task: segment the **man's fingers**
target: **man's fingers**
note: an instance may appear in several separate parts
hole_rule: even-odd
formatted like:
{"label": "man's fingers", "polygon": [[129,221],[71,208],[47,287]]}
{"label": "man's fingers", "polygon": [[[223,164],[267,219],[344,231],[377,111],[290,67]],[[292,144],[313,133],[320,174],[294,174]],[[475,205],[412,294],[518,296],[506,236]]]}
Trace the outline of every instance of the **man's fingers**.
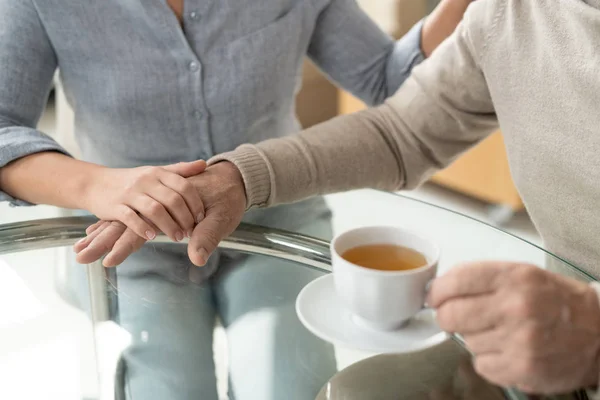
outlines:
{"label": "man's fingers", "polygon": [[467,349],[472,353],[477,356],[486,354],[501,353],[506,346],[507,337],[512,333],[509,330],[499,327],[475,333],[461,335],[465,342]]}
{"label": "man's fingers", "polygon": [[188,246],[188,254],[191,261],[198,266],[203,266],[207,263],[208,258],[217,247],[221,240],[230,234],[235,227],[231,227],[227,219],[221,218],[217,212],[213,212],[208,214],[204,220],[196,226],[194,230]]}
{"label": "man's fingers", "polygon": [[103,260],[103,265],[106,267],[115,267],[124,262],[127,257],[142,248],[147,241],[141,238],[131,230],[127,229],[116,242],[111,250]]}
{"label": "man's fingers", "polygon": [[479,295],[493,292],[497,286],[497,282],[502,270],[508,266],[508,264],[496,262],[480,262],[478,263],[470,263],[455,267],[445,274],[433,281],[427,300],[428,305],[434,308],[438,308],[444,302],[455,297]]}
{"label": "man's fingers", "polygon": [[90,235],[92,233],[99,227],[104,223],[107,221],[101,220],[100,220],[86,228],[86,235]]}
{"label": "man's fingers", "polygon": [[508,359],[505,354],[500,352],[501,353],[487,353],[480,356],[476,356],[474,360],[474,369],[478,374],[487,380],[497,385],[505,387],[513,387],[518,383],[514,376],[513,368],[515,360]]}
{"label": "man's fingers", "polygon": [[103,231],[94,238],[84,250],[77,254],[76,261],[82,264],[88,264],[98,260],[111,250],[116,242],[121,236],[126,229],[124,225],[118,222],[111,222]]}
{"label": "man's fingers", "polygon": [[102,220],[93,225],[97,225],[95,229],[84,238],[75,243],[73,247],[74,251],[78,253],[84,250],[103,230],[110,226],[111,222]]}
{"label": "man's fingers", "polygon": [[436,313],[436,318],[440,326],[444,331],[451,332],[456,332],[462,334],[478,332],[488,330],[497,325],[502,316],[501,312],[497,306],[501,300],[494,295],[485,294],[483,295],[477,295],[453,298],[441,304]]}
{"label": "man's fingers", "polygon": [[174,173],[186,178],[197,175],[205,171],[207,166],[206,161],[202,160],[199,160],[191,162],[184,162],[168,165],[162,168],[168,171]]}

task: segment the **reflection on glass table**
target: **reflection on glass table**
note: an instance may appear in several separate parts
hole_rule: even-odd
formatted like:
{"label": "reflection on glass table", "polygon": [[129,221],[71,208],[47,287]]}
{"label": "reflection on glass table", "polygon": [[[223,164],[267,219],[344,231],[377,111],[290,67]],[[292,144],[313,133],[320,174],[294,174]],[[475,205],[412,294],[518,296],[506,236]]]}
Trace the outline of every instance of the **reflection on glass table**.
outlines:
{"label": "reflection on glass table", "polygon": [[[116,269],[104,269],[98,262],[84,267],[64,259],[69,268],[55,268],[50,261],[55,247],[73,245],[93,219],[84,217],[34,221],[0,226],[0,253],[4,262],[0,265],[6,285],[0,325],[1,344],[0,367],[11,379],[0,399],[10,390],[18,390],[28,398],[170,399],[305,400],[432,399],[528,399],[526,395],[490,385],[474,373],[468,353],[457,340],[450,340],[415,353],[378,355],[332,345],[311,334],[299,321],[294,308],[297,295],[307,283],[330,272],[328,243],[337,231],[367,225],[394,225],[426,234],[441,246],[440,274],[462,261],[487,259],[528,262],[586,282],[593,278],[532,244],[490,226],[451,211],[398,195],[369,191],[352,198],[356,214],[339,222],[333,215],[333,230],[329,214],[294,226],[285,221],[286,206],[276,211],[283,217],[267,221],[267,227],[243,225],[221,245],[219,253],[211,259],[215,272],[194,267],[186,257],[185,244],[168,243],[165,237],[150,243]],[[52,368],[52,364],[76,366],[71,374]],[[573,399],[586,398],[582,391],[555,398]],[[45,352],[44,346],[56,339],[65,343]],[[31,383],[48,380],[44,397],[34,397],[45,386]],[[71,324],[51,324],[69,313]],[[82,331],[94,341],[73,340]],[[54,378],[71,385],[51,385]]]}

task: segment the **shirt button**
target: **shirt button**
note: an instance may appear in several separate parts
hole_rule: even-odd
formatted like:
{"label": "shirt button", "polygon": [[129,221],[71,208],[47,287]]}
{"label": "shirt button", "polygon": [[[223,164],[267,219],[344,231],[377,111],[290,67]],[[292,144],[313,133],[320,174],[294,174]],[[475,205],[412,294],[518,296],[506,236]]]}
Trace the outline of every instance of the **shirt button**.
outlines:
{"label": "shirt button", "polygon": [[190,62],[189,67],[190,71],[197,72],[199,68],[199,64],[198,63],[193,61],[194,62]]}
{"label": "shirt button", "polygon": [[199,18],[199,14],[197,12],[193,11],[191,13],[190,11],[189,17],[193,20],[198,20]]}
{"label": "shirt button", "polygon": [[194,112],[194,117],[197,119],[201,119],[203,118],[203,114],[202,112],[197,110],[197,111]]}

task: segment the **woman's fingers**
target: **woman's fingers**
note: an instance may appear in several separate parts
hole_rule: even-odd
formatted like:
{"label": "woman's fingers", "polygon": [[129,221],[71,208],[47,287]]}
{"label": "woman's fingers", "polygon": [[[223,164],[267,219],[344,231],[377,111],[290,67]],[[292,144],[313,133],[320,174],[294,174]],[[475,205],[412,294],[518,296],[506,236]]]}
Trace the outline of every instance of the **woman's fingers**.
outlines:
{"label": "woman's fingers", "polygon": [[205,215],[204,204],[197,188],[186,179],[181,176],[175,174],[165,173],[160,178],[162,183],[169,188],[181,195],[193,217],[193,222],[191,226],[185,227],[186,231],[192,231],[196,224],[202,221]]}
{"label": "woman's fingers", "polygon": [[132,200],[131,207],[137,210],[149,221],[153,224],[161,231],[167,235],[172,241],[178,241],[179,237],[183,238],[183,230],[161,203],[149,195],[141,195]]}
{"label": "woman's fingers", "polygon": [[169,165],[162,167],[165,170],[183,177],[185,178],[197,175],[205,171],[207,165],[206,161],[202,160],[197,160],[190,162],[182,162],[174,164]]}
{"label": "woman's fingers", "polygon": [[[157,233],[156,227],[174,241],[180,241],[191,234],[197,222],[204,218],[204,206],[199,193],[191,183],[187,181],[186,177],[201,174],[206,169],[206,162],[200,160],[189,163],[180,163],[163,167],[142,167],[125,171],[125,176],[121,177],[122,185],[116,185],[117,189],[123,188],[124,192],[117,197],[118,205],[114,206],[106,212],[95,213],[104,219],[117,220],[122,222],[130,228],[140,237],[149,240],[153,240]],[[89,233],[93,232],[96,227],[91,227]]]}
{"label": "woman's fingers", "polygon": [[[171,217],[178,224],[178,230],[176,233],[176,238],[178,241],[182,240],[189,230],[192,230],[195,225],[194,217],[183,197],[180,194],[166,186],[161,186],[153,189],[153,191],[147,194],[152,198],[162,204]],[[181,233],[181,237],[177,236]]]}
{"label": "woman's fingers", "polygon": [[[133,209],[126,205],[121,205],[116,213],[119,217],[117,219],[135,232],[139,236],[148,240],[152,240],[157,236],[157,231],[149,224]],[[142,200],[145,196],[138,196],[139,202],[141,205]],[[144,212],[136,207],[133,207],[142,213]]]}

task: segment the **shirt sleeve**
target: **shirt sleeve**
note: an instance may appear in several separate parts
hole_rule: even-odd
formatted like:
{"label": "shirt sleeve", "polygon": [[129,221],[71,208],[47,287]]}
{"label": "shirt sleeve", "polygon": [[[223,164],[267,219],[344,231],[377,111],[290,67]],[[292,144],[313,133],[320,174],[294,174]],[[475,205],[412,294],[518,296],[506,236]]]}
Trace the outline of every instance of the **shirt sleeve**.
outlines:
{"label": "shirt sleeve", "polygon": [[363,188],[393,190],[414,188],[435,171],[448,165],[460,154],[497,129],[498,123],[489,89],[483,72],[486,44],[496,36],[491,36],[501,1],[474,2],[456,32],[435,51],[430,58],[417,67],[400,89],[381,106],[350,115],[342,116],[310,128],[296,135],[267,141],[254,145],[244,145],[233,152],[217,156],[210,163],[226,160],[235,164],[239,169],[245,182],[248,206],[263,206],[297,201],[310,196]]}
{"label": "shirt sleeve", "polygon": [[379,28],[365,13],[354,0],[332,0],[329,6],[322,11],[317,22],[308,51],[309,56],[321,70],[327,74],[330,79],[362,100],[369,105],[381,104],[385,99],[395,93],[411,73],[412,68],[425,59],[421,49],[421,39],[422,21],[416,24],[403,38],[396,42]]}
{"label": "shirt sleeve", "polygon": [[[44,109],[57,65],[55,54],[33,4],[31,0],[0,2],[0,169],[15,160],[34,153],[49,151],[67,152],[52,139],[35,128]],[[12,197],[0,189],[0,201],[9,201],[14,205],[28,205],[28,203]]]}

